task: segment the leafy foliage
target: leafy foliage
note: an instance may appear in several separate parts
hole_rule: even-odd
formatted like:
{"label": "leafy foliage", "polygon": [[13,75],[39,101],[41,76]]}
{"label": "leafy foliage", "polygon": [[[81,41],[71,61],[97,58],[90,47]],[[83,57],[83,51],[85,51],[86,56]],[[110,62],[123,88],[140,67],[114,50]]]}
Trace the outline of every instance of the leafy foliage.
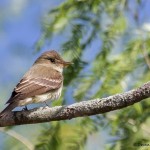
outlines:
{"label": "leafy foliage", "polygon": [[92,132],[97,130],[97,128],[93,126],[93,125],[92,121],[88,118],[85,119],[81,121],[83,122],[71,122],[73,123],[65,122],[55,122],[44,126],[44,131],[43,129],[42,134],[39,138],[39,142],[36,146],[35,149],[39,150],[48,149],[53,149],[58,150],[56,149],[66,150],[70,150],[70,149],[74,150],[78,149],[81,150],[84,148],[87,137],[87,134],[89,134]]}
{"label": "leafy foliage", "polygon": [[[131,12],[130,1],[126,0],[106,0],[108,1],[100,0],[87,0],[89,1],[82,0],[78,1],[68,0],[61,4],[61,5],[50,11],[48,15],[47,26],[43,26],[44,30],[43,31],[44,38],[39,40],[45,41],[54,35],[63,36],[69,35],[68,39],[62,45],[63,54],[72,60],[75,64],[71,68],[65,71],[65,86],[72,86],[74,95],[73,99],[77,101],[99,97],[103,97],[122,92],[124,92],[149,80],[150,73],[142,51],[146,51],[146,56],[149,60],[150,53],[148,50],[150,42],[148,33],[144,31],[138,23],[139,21],[139,13],[136,9]],[[147,131],[142,127],[149,127],[149,108],[150,104],[147,100],[125,109],[112,113],[108,113],[102,117],[95,118],[101,122],[108,120],[107,121],[111,130],[110,134],[118,138],[118,140],[113,141],[107,145],[107,149],[134,149],[134,143],[145,143],[149,141],[149,136],[145,136]],[[74,129],[82,130],[83,132],[75,136],[71,134],[68,138],[65,131],[59,143],[69,143],[75,147],[70,149],[84,149],[85,142],[91,132],[94,132],[98,130],[83,130],[82,123],[86,127],[89,123],[93,126],[99,125],[102,129],[104,125],[95,121],[91,118],[85,118],[73,120]],[[58,123],[62,127],[67,125],[67,130],[72,131],[72,126],[68,122]],[[90,50],[92,45],[94,45],[91,53],[87,54],[94,58],[84,59],[84,55]],[[138,6],[142,5],[142,1],[138,1],[134,4]],[[57,130],[55,136],[59,137],[60,135]],[[97,54],[92,56],[95,50]],[[65,142],[63,138],[69,139]],[[80,122],[80,125],[77,125],[76,122]],[[129,20],[131,16],[134,20]],[[61,149],[64,147],[60,144]],[[130,25],[134,23],[134,26]]]}

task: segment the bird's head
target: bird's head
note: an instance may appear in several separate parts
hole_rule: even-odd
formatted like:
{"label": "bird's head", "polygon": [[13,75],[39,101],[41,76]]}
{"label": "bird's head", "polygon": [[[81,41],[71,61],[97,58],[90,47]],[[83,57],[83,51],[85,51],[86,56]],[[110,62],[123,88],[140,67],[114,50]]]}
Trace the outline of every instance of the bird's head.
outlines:
{"label": "bird's head", "polygon": [[43,53],[35,62],[35,64],[40,64],[52,67],[54,69],[59,70],[57,71],[62,71],[64,67],[66,67],[72,64],[72,62],[68,62],[63,60],[61,57],[56,51],[52,50],[53,51],[48,51]]}

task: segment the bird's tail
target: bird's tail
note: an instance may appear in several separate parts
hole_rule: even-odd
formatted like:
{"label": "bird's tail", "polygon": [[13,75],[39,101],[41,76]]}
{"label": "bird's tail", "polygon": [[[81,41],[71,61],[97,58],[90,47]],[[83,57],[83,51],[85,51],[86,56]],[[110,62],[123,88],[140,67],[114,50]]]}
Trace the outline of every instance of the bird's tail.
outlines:
{"label": "bird's tail", "polygon": [[16,106],[16,103],[10,103],[0,114],[0,118],[2,117],[6,117]]}

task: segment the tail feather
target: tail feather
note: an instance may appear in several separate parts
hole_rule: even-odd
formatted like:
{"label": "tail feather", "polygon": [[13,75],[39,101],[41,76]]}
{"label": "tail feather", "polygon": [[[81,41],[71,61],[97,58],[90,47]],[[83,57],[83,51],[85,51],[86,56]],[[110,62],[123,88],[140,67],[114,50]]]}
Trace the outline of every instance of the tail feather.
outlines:
{"label": "tail feather", "polygon": [[0,114],[0,118],[3,117],[4,117],[8,116],[11,111],[16,107],[16,103],[10,103]]}

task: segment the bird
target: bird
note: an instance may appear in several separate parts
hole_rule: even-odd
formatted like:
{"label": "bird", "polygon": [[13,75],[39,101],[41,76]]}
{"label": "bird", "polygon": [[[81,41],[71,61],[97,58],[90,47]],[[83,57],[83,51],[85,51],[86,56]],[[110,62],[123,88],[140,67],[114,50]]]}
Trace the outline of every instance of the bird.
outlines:
{"label": "bird", "polygon": [[28,70],[14,89],[9,99],[9,100],[5,103],[9,105],[0,113],[0,117],[5,117],[15,108],[21,106],[25,106],[26,110],[28,104],[36,103],[45,102],[48,100],[56,100],[60,98],[63,86],[63,78],[64,80],[63,73],[63,69],[68,66],[72,64],[72,62],[68,62],[63,60],[61,56],[54,50],[50,50],[45,52],[38,58],[36,60],[29,70]]}

